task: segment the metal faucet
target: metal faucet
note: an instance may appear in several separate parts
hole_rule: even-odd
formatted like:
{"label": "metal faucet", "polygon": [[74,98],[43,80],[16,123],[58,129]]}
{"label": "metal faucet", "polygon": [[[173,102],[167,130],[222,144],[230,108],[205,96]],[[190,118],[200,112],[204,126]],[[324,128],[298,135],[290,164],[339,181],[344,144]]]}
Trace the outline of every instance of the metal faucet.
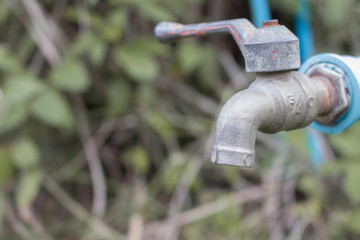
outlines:
{"label": "metal faucet", "polygon": [[266,133],[274,133],[284,130],[291,130],[304,127],[315,121],[327,125],[333,124],[346,110],[350,103],[349,96],[345,80],[345,74],[319,65],[307,70],[306,74],[294,70],[300,68],[299,40],[291,31],[284,26],[278,24],[277,20],[264,21],[260,28],[256,28],[246,19],[238,19],[215,22],[186,25],[177,23],[163,22],[158,24],[155,29],[155,35],[161,41],[166,41],[178,38],[192,36],[202,36],[221,33],[230,33],[238,45],[245,59],[246,72],[256,72],[256,80],[245,90],[238,92],[227,101],[221,110],[217,119],[214,145],[212,150],[211,161],[218,164],[246,167],[253,167],[255,160],[255,143],[257,130]]}

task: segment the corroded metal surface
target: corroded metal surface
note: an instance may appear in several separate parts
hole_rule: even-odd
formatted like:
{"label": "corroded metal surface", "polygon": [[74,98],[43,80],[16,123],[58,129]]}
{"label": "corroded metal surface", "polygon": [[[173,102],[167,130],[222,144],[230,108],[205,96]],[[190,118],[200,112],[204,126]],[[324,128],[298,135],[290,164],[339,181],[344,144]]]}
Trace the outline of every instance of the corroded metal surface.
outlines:
{"label": "corroded metal surface", "polygon": [[332,97],[324,97],[322,101],[330,100],[334,102],[330,104],[331,106],[328,111],[321,115],[316,118],[316,122],[317,121],[324,124],[329,124],[333,122],[343,113],[347,110],[350,104],[350,99],[348,91],[346,86],[345,79],[345,73],[339,68],[335,68],[335,66],[330,64],[318,64],[308,70],[307,75],[313,78],[317,78],[322,82],[326,81],[330,82],[326,85],[331,86],[327,88],[330,92],[327,94]]}

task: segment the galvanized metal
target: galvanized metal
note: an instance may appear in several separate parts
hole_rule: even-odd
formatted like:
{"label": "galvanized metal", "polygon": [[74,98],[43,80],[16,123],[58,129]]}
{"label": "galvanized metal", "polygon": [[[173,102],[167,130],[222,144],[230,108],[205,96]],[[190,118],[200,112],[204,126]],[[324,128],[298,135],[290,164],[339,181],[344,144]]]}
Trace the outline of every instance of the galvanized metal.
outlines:
{"label": "galvanized metal", "polygon": [[237,19],[218,22],[184,25],[176,23],[162,22],[156,26],[155,33],[159,40],[166,41],[177,38],[191,36],[201,36],[220,33],[229,33],[233,36],[244,56],[247,72],[257,72],[257,77],[247,90],[239,92],[229,99],[222,109],[217,119],[214,144],[211,159],[213,163],[246,167],[253,167],[255,159],[255,150],[256,134],[258,130],[264,133],[274,133],[285,130],[290,130],[305,127],[315,120],[327,124],[332,124],[349,107],[349,98],[344,75],[320,65],[310,65],[312,69],[306,68],[306,74],[292,70],[300,67],[299,43],[297,37],[285,27],[278,24],[277,20],[265,21],[261,28],[256,29],[247,19]]}
{"label": "galvanized metal", "polygon": [[275,133],[284,130],[291,130],[304,127],[308,125],[319,115],[327,111],[331,106],[324,106],[324,98],[328,98],[328,88],[330,85],[321,82],[315,78],[310,78],[303,74],[295,71],[286,71],[286,72],[258,74],[256,79],[247,90],[241,91],[228,100],[222,109],[218,117],[216,125],[215,138],[211,159],[213,163],[245,167],[253,167],[255,159],[255,150],[256,132],[258,130],[264,133]]}
{"label": "galvanized metal", "polygon": [[202,36],[225,33],[230,33],[238,45],[245,59],[246,72],[267,72],[282,71],[296,69],[300,67],[300,55],[298,38],[288,29],[284,26],[278,24],[277,20],[273,20],[265,21],[262,27],[257,29],[246,19],[235,19],[216,22],[185,25],[169,22],[162,22],[157,25],[155,29],[155,36],[161,41],[167,41],[183,37],[196,36]]}

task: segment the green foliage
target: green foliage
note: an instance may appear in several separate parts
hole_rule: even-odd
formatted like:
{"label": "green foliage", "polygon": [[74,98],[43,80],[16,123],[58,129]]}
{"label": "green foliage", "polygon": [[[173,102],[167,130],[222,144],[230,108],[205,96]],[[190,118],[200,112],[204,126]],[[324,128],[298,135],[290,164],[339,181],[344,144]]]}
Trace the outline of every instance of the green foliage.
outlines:
{"label": "green foliage", "polygon": [[172,153],[169,157],[168,162],[169,160],[169,163],[166,169],[167,170],[163,172],[161,177],[165,191],[169,192],[173,192],[175,189],[180,179],[182,172],[185,170],[186,166],[186,161],[185,157],[181,154],[177,153]]}
{"label": "green foliage", "polygon": [[123,34],[125,29],[128,22],[128,13],[125,9],[121,8],[119,8],[110,12],[101,27],[101,34],[103,38],[110,42],[113,42],[117,40],[122,37]]}
{"label": "green foliage", "polygon": [[[288,17],[292,17],[296,13],[298,5],[298,0],[284,0],[282,1],[270,0],[271,7],[272,7],[278,11],[281,11],[282,14]],[[301,1],[309,1],[307,0],[299,0]]]}
{"label": "green foliage", "polygon": [[[8,148],[6,148],[4,147],[0,149],[0,186],[3,187],[6,182],[13,172],[13,163],[11,158],[11,154]],[[2,199],[2,195],[1,193],[1,197]]]}
{"label": "green foliage", "polygon": [[356,143],[360,140],[360,128],[359,124],[355,124],[352,128],[345,131],[342,134],[334,136],[330,139],[336,149],[340,154],[346,158],[352,158],[360,155],[360,149],[358,148]]}
{"label": "green foliage", "polygon": [[11,149],[12,157],[16,166],[22,169],[28,169],[33,168],[33,167],[38,165],[40,159],[39,152],[36,145],[30,139],[26,138],[22,138],[15,143]]}
{"label": "green foliage", "polygon": [[28,112],[26,108],[22,105],[13,106],[9,107],[10,106],[3,105],[0,109],[0,131],[1,133],[5,133],[14,129],[15,128],[19,127],[20,125],[24,123],[28,116]]}
{"label": "green foliage", "polygon": [[109,83],[106,90],[107,96],[107,105],[106,110],[107,116],[114,116],[112,117],[118,116],[124,113],[127,109],[130,103],[131,95],[130,96],[131,90],[131,89],[129,85],[126,81],[123,81],[120,79],[113,81]]}
{"label": "green foliage", "polygon": [[177,55],[180,67],[186,73],[190,73],[194,71],[196,69],[202,64],[202,60],[204,60],[203,52],[203,48],[193,41],[185,39],[178,44],[181,46],[179,46]]}
{"label": "green foliage", "polygon": [[28,74],[22,75],[15,75],[8,78],[5,83],[4,89],[4,93],[7,103],[12,106],[19,104],[23,104],[26,103],[33,98],[38,95],[45,90],[45,85],[38,79],[33,76]]}
{"label": "green foliage", "polygon": [[16,203],[18,207],[28,207],[33,201],[38,194],[40,187],[42,178],[42,174],[40,170],[38,169],[32,169],[22,173],[21,177],[18,184],[16,188]]}
{"label": "green foliage", "polygon": [[159,113],[152,111],[148,109],[144,109],[145,118],[149,125],[166,141],[170,140],[171,139],[176,135],[174,127],[161,115]]}
{"label": "green foliage", "polygon": [[[89,87],[90,81],[89,77],[85,68],[82,63],[74,59],[65,59],[62,63],[55,67],[50,73],[50,81],[52,85],[56,88],[73,92],[80,92],[84,91]],[[95,61],[99,61],[98,60],[96,55],[95,57]],[[93,49],[96,49],[97,45],[95,45]],[[90,58],[94,60],[94,58],[92,54],[93,58]]]}
{"label": "green foliage", "polygon": [[[87,56],[93,65],[98,66],[104,61],[104,59],[106,51],[106,47],[105,42],[100,39],[97,35],[86,33],[81,33],[83,34],[79,34],[77,38],[74,42],[69,50],[69,55],[74,58],[76,57]],[[79,62],[74,59],[71,59],[69,56],[70,60],[75,61],[77,63]]]}
{"label": "green foliage", "polygon": [[137,48],[137,46],[123,46],[125,47],[120,47],[115,50],[115,59],[119,65],[127,75],[136,81],[143,82],[149,82],[153,81],[158,76],[159,72],[159,68],[158,64],[154,59],[152,55],[142,49]]}
{"label": "green foliage", "polygon": [[358,191],[360,179],[360,173],[359,175],[360,167],[360,163],[356,163],[352,164],[349,164],[345,169],[345,177],[344,181],[345,189],[352,202],[356,203],[360,203],[360,191]]}
{"label": "green foliage", "polygon": [[346,16],[351,10],[353,6],[354,1],[350,0],[344,0],[342,1],[327,1],[324,7],[325,14],[324,15],[325,19],[332,28],[337,27],[343,25],[346,21]]}
{"label": "green foliage", "polygon": [[[182,39],[174,44],[162,44],[154,37],[153,28],[158,21],[198,22],[249,16],[246,4],[237,9],[232,1],[176,0],[113,0],[61,1],[47,0],[43,1],[0,1],[0,26],[2,30],[0,53],[0,219],[4,218],[6,225],[0,230],[0,239],[126,239],[132,223],[140,219],[145,224],[144,239],[161,239],[147,236],[148,232],[159,229],[159,222],[174,218],[184,225],[174,231],[179,233],[178,239],[277,239],[273,225],[280,226],[285,239],[357,239],[359,234],[360,197],[357,185],[360,180],[360,151],[357,146],[360,136],[360,124],[339,135],[328,137],[337,159],[316,170],[309,168],[305,130],[290,131],[275,140],[281,144],[274,144],[265,138],[257,142],[256,169],[241,170],[231,167],[223,167],[209,163],[212,142],[211,133],[220,105],[237,91],[221,61],[219,51],[225,51],[236,59],[240,57],[238,50],[223,37],[211,42],[209,38]],[[359,52],[357,22],[360,6],[356,0],[321,0],[312,2],[315,40],[317,51],[342,52],[353,55]],[[275,1],[270,1],[272,10],[281,23],[292,29],[293,19],[298,0]],[[92,215],[92,204],[99,200],[95,196],[100,190],[107,194],[105,215],[93,220],[86,217]],[[260,187],[265,196],[249,201],[257,192],[242,194],[246,190]],[[234,191],[237,202],[216,199]],[[253,75],[246,75],[245,83],[251,82]],[[108,233],[113,231],[121,236],[109,237]],[[161,224],[167,232],[167,224]],[[34,9],[39,12],[31,16]],[[49,61],[49,56],[56,60]]]}
{"label": "green foliage", "polygon": [[41,94],[33,103],[31,111],[34,116],[41,121],[50,126],[68,130],[72,129],[74,123],[73,116],[71,112],[71,109],[67,101],[64,97],[54,90],[50,89],[49,90]]}
{"label": "green foliage", "polygon": [[142,14],[146,15],[149,19],[155,21],[155,22],[160,21],[174,21],[174,16],[170,13],[168,8],[167,7],[155,2],[147,1],[145,2],[144,2],[137,4],[137,6]]}
{"label": "green foliage", "polygon": [[13,54],[11,54],[7,46],[5,45],[0,45],[0,70],[5,73],[19,73],[17,72],[21,70],[21,65]]}
{"label": "green foliage", "polygon": [[125,153],[124,158],[125,159],[127,164],[131,166],[135,169],[135,171],[141,174],[146,174],[149,168],[150,162],[149,163],[149,158],[144,148],[140,146],[136,146],[131,148]]}
{"label": "green foliage", "polygon": [[291,144],[299,150],[305,153],[308,153],[308,149],[306,137],[306,130],[304,129],[297,129],[299,130],[287,131],[284,135],[285,139]]}
{"label": "green foliage", "polygon": [[15,74],[10,76],[5,80],[4,89],[4,99],[3,103],[0,107],[0,132],[6,132],[10,131],[19,126],[26,121],[29,114],[29,103],[31,104],[38,96],[46,90],[46,86],[42,82],[42,81],[31,74]]}

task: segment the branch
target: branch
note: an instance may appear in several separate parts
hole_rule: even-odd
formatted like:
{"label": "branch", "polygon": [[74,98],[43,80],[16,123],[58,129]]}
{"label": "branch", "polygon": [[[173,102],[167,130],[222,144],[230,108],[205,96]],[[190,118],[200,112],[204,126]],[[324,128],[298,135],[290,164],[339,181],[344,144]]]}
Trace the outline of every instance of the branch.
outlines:
{"label": "branch", "polygon": [[164,220],[151,223],[146,226],[146,233],[145,235],[148,240],[155,235],[155,239],[162,234],[165,229],[166,232],[168,224],[175,225],[179,228],[187,225],[207,218],[211,216],[219,213],[223,211],[227,208],[233,206],[239,205],[251,201],[258,201],[262,199],[267,196],[267,190],[261,187],[250,187],[244,190],[239,191],[220,197],[213,201],[183,212]]}
{"label": "branch", "polygon": [[107,195],[106,191],[107,191],[104,174],[99,154],[96,143],[94,139],[91,135],[88,119],[85,107],[81,96],[77,95],[72,95],[72,99],[74,104],[76,116],[76,121],[77,127],[81,142],[83,146],[84,154],[89,166],[91,179],[93,184],[93,200],[92,211],[96,217],[100,217],[104,216],[106,209]]}
{"label": "branch", "polygon": [[79,220],[87,224],[89,228],[101,236],[106,239],[125,239],[122,235],[110,227],[99,219],[90,215],[82,206],[71,198],[58,184],[52,177],[46,176],[43,184],[46,190],[65,208],[70,212]]}

